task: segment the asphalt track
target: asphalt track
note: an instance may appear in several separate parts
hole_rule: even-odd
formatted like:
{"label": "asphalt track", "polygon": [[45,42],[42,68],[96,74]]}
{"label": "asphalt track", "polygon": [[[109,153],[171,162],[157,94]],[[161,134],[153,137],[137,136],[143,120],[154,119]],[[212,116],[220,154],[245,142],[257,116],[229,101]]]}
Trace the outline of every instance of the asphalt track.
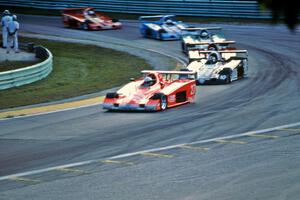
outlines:
{"label": "asphalt track", "polygon": [[[100,160],[91,164],[68,167],[59,167],[46,172],[0,180],[0,199],[166,199],[299,199],[300,195],[300,143],[300,126],[290,127],[251,136],[244,136],[228,139],[219,138],[272,127],[300,122],[300,67],[300,30],[292,33],[283,26],[224,24],[211,24],[222,26],[228,38],[238,41],[238,47],[248,49],[249,53],[250,72],[248,78],[228,85],[208,86],[198,87],[196,103],[170,109],[164,112],[152,113],[116,113],[103,111],[99,105],[41,115],[0,121],[0,177],[13,174],[91,160]],[[125,22],[126,28],[118,31],[86,32],[70,29],[63,29],[58,17],[45,17],[21,16],[23,32],[54,35],[69,38],[88,39],[102,42],[110,38],[115,38],[114,43],[137,45],[150,48],[184,60],[179,48],[179,42],[161,42],[141,38],[138,32],[136,22]],[[107,161],[106,159],[119,155],[171,146],[177,144],[188,144],[179,148],[163,149],[153,152],[140,153]],[[204,143],[195,143],[212,138],[217,138]]]}

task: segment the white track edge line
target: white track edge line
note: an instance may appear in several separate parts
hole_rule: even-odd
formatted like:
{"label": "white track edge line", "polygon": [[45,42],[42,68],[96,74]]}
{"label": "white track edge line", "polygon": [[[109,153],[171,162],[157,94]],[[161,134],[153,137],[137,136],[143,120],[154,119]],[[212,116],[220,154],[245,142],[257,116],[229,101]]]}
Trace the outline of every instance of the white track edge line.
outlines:
{"label": "white track edge line", "polygon": [[62,165],[47,168],[19,173],[4,176],[0,177],[0,181],[3,180],[7,180],[16,177],[22,176],[26,176],[48,172],[62,168],[81,166],[98,162],[104,160],[109,160],[118,159],[122,158],[129,157],[145,153],[154,152],[173,149],[182,146],[187,145],[200,144],[217,141],[220,140],[232,139],[251,135],[252,134],[260,134],[274,131],[286,128],[292,128],[290,127],[300,126],[300,122],[289,124],[274,127],[270,128],[253,131],[249,131],[244,133],[226,136],[222,137],[218,137],[204,140],[197,141],[189,143],[185,143],[173,145],[162,147],[145,150],[130,153],[122,154],[110,157],[97,160],[90,160],[79,162]]}

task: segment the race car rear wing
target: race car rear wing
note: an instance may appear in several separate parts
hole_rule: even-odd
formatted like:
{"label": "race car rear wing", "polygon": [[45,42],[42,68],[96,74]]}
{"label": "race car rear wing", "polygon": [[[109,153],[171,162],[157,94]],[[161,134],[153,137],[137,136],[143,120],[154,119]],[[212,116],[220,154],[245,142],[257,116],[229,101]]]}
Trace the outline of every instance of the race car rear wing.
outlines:
{"label": "race car rear wing", "polygon": [[218,44],[222,44],[220,45],[224,44],[223,45],[229,44],[233,44],[236,42],[234,41],[221,41],[217,42],[202,42],[187,44],[192,46],[199,45],[205,45]]}
{"label": "race car rear wing", "polygon": [[155,70],[144,70],[140,72],[144,74],[153,73],[168,74],[179,74],[194,75],[195,73],[196,72],[188,71],[171,71]]}
{"label": "race car rear wing", "polygon": [[190,28],[181,28],[181,30],[186,31],[190,31],[205,30],[220,30],[223,28],[219,27],[192,27]]}
{"label": "race car rear wing", "polygon": [[176,16],[174,15],[153,15],[151,16],[141,16],[139,17],[139,21],[147,20],[152,19],[160,19],[164,17],[164,18],[168,17],[171,18]]}
{"label": "race car rear wing", "polygon": [[[216,52],[223,53],[247,53],[247,50],[221,50],[219,51]],[[216,51],[206,50],[204,50],[199,53],[207,53],[205,54],[211,53]]]}
{"label": "race car rear wing", "polygon": [[140,72],[144,74],[153,73],[158,73],[164,75],[165,78],[168,79],[172,79],[171,76],[174,75],[179,75],[178,78],[180,79],[184,79],[195,80],[197,78],[197,74],[196,72],[188,71],[169,71],[153,70],[144,70]]}
{"label": "race car rear wing", "polygon": [[[221,56],[224,60],[226,62],[230,61],[231,60],[235,60],[248,59],[248,51],[246,50],[220,50],[222,51],[217,51]],[[189,51],[189,55],[188,55],[190,62],[196,60],[198,60],[207,59],[207,55],[213,52],[217,52],[215,51],[211,51],[207,50],[209,51]]]}

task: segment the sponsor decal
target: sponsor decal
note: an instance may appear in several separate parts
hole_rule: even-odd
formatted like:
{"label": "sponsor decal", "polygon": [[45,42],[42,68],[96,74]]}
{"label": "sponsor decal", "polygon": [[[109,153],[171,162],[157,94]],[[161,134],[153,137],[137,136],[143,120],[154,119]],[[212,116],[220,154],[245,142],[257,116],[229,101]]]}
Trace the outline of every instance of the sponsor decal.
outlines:
{"label": "sponsor decal", "polygon": [[168,98],[169,102],[175,102],[176,98],[175,99],[175,95],[170,95]]}

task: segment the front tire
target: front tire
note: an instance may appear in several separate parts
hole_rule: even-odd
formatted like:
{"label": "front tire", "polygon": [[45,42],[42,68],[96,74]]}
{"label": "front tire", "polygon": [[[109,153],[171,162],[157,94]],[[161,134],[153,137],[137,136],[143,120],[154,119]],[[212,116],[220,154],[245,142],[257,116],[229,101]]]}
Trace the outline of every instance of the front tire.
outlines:
{"label": "front tire", "polygon": [[89,29],[88,25],[89,24],[85,22],[81,24],[81,28],[84,30],[88,30]]}
{"label": "front tire", "polygon": [[160,100],[160,107],[162,111],[166,110],[166,109],[168,105],[167,99],[166,95],[163,95],[162,93]]}
{"label": "front tire", "polygon": [[223,80],[223,78],[220,80],[224,81],[225,84],[227,84],[231,83],[232,79],[231,81],[232,70],[230,69],[224,69],[220,72],[220,76],[225,77]]}

